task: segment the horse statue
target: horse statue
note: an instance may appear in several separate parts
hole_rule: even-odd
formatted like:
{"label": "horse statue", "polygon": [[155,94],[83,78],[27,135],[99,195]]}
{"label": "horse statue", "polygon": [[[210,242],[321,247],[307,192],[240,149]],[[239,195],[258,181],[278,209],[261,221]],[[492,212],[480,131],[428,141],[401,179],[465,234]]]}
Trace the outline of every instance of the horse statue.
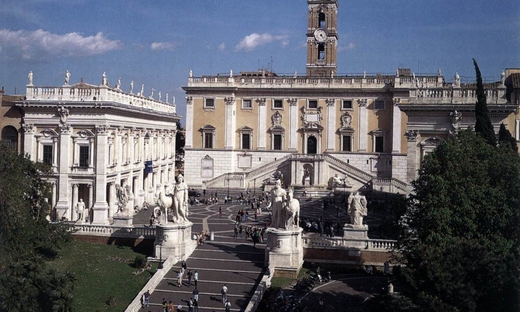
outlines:
{"label": "horse statue", "polygon": [[300,208],[300,204],[298,199],[294,198],[293,190],[289,189],[287,192],[287,197],[285,205],[284,214],[285,220],[284,225],[286,230],[291,230],[295,227],[299,227]]}
{"label": "horse statue", "polygon": [[172,209],[173,203],[173,199],[171,196],[167,196],[165,193],[165,188],[159,184],[158,183],[157,188],[155,195],[155,198],[157,206],[161,209],[161,219],[162,219],[160,223],[163,224],[163,220],[165,225],[168,223],[168,209]]}

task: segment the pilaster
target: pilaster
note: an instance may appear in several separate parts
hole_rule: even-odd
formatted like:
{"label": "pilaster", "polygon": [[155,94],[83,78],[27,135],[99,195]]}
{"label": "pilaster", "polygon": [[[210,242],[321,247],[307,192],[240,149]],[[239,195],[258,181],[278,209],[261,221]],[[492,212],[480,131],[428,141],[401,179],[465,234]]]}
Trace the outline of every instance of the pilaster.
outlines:
{"label": "pilaster", "polygon": [[407,182],[410,182],[416,179],[417,177],[417,139],[418,134],[416,130],[409,130],[404,133],[408,140],[407,149]]}
{"label": "pilaster", "polygon": [[336,109],[336,100],[334,99],[328,99],[326,100],[327,108],[327,123],[326,128],[327,126],[326,148],[327,151],[333,151],[335,150],[336,134],[335,136],[336,122],[336,113],[335,115]]}
{"label": "pilaster", "polygon": [[185,148],[191,148],[193,144],[193,126],[194,110],[193,99],[191,96],[187,96],[186,99],[186,123],[185,132],[186,130],[185,137]]}
{"label": "pilaster", "polygon": [[392,153],[400,153],[401,145],[401,111],[399,107],[400,102],[401,98],[394,98],[393,101],[393,117],[392,140]]}
{"label": "pilaster", "polygon": [[97,149],[95,167],[96,174],[95,189],[95,200],[92,211],[92,224],[97,224],[104,225],[108,224],[108,209],[109,209],[106,197],[107,175],[107,168],[106,164],[109,163],[107,158],[108,126],[105,125],[96,126],[96,134],[97,138],[96,143],[96,151]]}
{"label": "pilaster", "polygon": [[234,134],[236,127],[236,119],[234,115],[235,109],[235,97],[231,96],[224,99],[226,104],[225,121],[225,149],[233,149],[235,145]]}
{"label": "pilaster", "polygon": [[266,125],[267,118],[266,99],[264,98],[259,98],[255,101],[258,103],[258,136],[257,149],[260,150],[265,150],[266,148],[266,143],[267,123]]}
{"label": "pilaster", "polygon": [[297,107],[298,99],[296,98],[292,98],[287,100],[289,104],[289,118],[290,122],[289,137],[289,150],[292,151],[297,151],[297,141],[298,119],[298,105]]}
{"label": "pilaster", "polygon": [[368,130],[367,105],[367,99],[358,99],[358,116],[359,138],[358,136],[359,142],[359,146],[358,151],[361,152],[366,152],[367,150],[367,140]]}

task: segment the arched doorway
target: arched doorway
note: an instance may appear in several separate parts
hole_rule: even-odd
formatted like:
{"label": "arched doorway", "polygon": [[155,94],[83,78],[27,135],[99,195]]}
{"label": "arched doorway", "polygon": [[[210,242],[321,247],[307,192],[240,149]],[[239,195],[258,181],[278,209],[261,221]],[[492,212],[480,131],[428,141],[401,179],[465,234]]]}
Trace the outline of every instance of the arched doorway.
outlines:
{"label": "arched doorway", "polygon": [[316,137],[313,136],[309,136],[307,139],[307,154],[317,154],[317,141]]}

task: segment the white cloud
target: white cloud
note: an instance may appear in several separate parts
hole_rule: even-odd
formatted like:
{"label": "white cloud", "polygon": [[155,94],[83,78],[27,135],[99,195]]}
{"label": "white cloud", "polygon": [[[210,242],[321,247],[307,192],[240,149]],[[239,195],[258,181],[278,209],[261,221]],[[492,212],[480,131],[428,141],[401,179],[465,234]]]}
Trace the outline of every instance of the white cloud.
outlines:
{"label": "white cloud", "polygon": [[22,30],[14,31],[7,29],[0,29],[0,44],[3,48],[2,54],[9,58],[29,60],[44,59],[47,57],[56,55],[65,56],[87,56],[101,54],[114,50],[122,49],[123,45],[119,40],[108,40],[104,34],[100,32],[93,36],[85,37],[78,33],[74,32],[61,35],[51,33],[41,29],[34,31],[30,31]]}
{"label": "white cloud", "polygon": [[284,46],[288,44],[288,36],[284,35],[273,35],[265,33],[261,34],[253,33],[243,38],[240,43],[235,46],[235,51],[251,51],[259,46],[276,41],[280,41]]}
{"label": "white cloud", "polygon": [[175,49],[175,44],[167,42],[153,42],[151,45],[151,50],[155,51],[162,50],[167,50],[171,51]]}
{"label": "white cloud", "polygon": [[225,43],[221,43],[218,47],[218,48],[220,51],[224,51],[225,49]]}
{"label": "white cloud", "polygon": [[351,42],[346,46],[339,46],[338,48],[338,52],[343,51],[353,50],[356,46],[353,42]]}

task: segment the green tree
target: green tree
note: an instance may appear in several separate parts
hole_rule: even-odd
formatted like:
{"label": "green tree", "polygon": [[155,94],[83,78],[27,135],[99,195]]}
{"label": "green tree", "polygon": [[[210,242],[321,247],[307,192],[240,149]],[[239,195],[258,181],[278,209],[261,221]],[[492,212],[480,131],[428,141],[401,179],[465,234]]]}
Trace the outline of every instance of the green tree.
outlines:
{"label": "green tree", "polygon": [[470,129],[461,131],[459,135],[443,143],[425,158],[419,177],[413,184],[414,190],[409,197],[409,203],[405,221],[407,231],[399,238],[400,260],[404,265],[395,273],[402,288],[402,292],[424,311],[519,311],[520,259],[520,159],[517,153],[511,153],[510,146],[501,145],[496,148]]}
{"label": "green tree", "polygon": [[506,128],[504,124],[502,123],[501,123],[499,131],[499,144],[504,144],[509,145],[514,152],[518,152],[518,147],[516,141],[516,140]]}
{"label": "green tree", "polygon": [[62,273],[47,269],[46,261],[52,259],[56,256],[61,244],[68,241],[70,237],[65,228],[59,225],[52,224],[46,219],[50,210],[48,202],[50,186],[40,177],[48,172],[48,167],[41,163],[34,163],[27,157],[18,154],[15,150],[0,142],[0,251],[0,307],[0,311],[68,311],[72,309],[72,301],[71,290],[73,286],[73,276],[68,273]]}
{"label": "green tree", "polygon": [[496,145],[496,135],[494,131],[494,128],[489,116],[489,111],[487,106],[487,102],[481,74],[479,67],[475,59],[473,61],[476,73],[477,86],[476,93],[477,97],[477,101],[475,107],[475,114],[476,118],[475,131],[481,135],[490,145]]}

